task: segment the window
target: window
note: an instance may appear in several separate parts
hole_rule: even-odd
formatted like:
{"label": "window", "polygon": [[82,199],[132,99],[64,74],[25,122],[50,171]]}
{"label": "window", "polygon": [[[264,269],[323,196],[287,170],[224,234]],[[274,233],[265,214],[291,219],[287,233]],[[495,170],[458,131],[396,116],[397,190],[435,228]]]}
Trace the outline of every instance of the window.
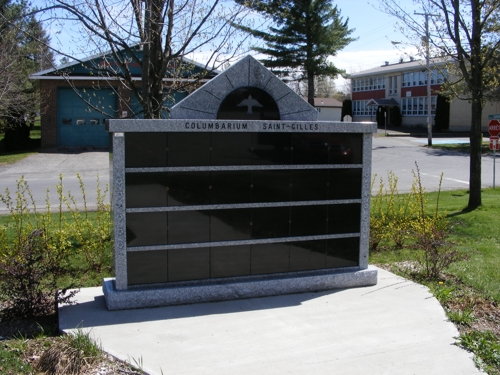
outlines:
{"label": "window", "polygon": [[385,89],[385,76],[380,76],[376,77],[356,79],[352,79],[352,88],[353,92],[362,91],[374,90]]}
{"label": "window", "polygon": [[[401,98],[401,109],[402,115],[407,116],[427,116],[427,97],[410,97],[406,98]],[[436,103],[437,97],[432,95],[431,100],[431,114],[435,114]]]}
{"label": "window", "polygon": [[423,71],[419,72],[419,85],[425,85],[427,80],[426,79],[427,74],[426,73],[428,72],[421,72]]}
{"label": "window", "polygon": [[370,100],[359,100],[357,101],[353,101],[353,115],[358,116],[371,116],[375,115],[376,110],[376,106],[367,106],[368,101]]}
{"label": "window", "polygon": [[392,76],[390,77],[389,78],[389,93],[390,95],[394,95],[398,93],[398,76]]}

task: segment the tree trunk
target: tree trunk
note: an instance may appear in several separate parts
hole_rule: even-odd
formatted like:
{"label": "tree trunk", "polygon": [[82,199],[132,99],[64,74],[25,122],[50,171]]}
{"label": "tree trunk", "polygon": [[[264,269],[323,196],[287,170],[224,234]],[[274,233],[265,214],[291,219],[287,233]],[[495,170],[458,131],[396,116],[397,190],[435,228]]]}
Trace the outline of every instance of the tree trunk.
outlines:
{"label": "tree trunk", "polygon": [[470,167],[469,198],[467,209],[472,211],[482,205],[481,192],[481,156],[482,134],[481,128],[482,112],[482,104],[480,100],[472,100],[472,107],[471,129],[470,140]]}
{"label": "tree trunk", "polygon": [[307,77],[308,91],[308,103],[312,106],[314,107],[314,92],[315,88],[314,81],[314,74],[309,72],[308,73]]}
{"label": "tree trunk", "polygon": [[480,1],[475,0],[471,2],[473,19],[471,37],[471,66],[469,80],[468,84],[472,95],[471,113],[470,156],[470,173],[468,210],[473,210],[482,205],[481,190],[481,157],[482,135],[481,128],[483,104],[483,71],[481,38],[482,34],[481,15],[481,6]]}

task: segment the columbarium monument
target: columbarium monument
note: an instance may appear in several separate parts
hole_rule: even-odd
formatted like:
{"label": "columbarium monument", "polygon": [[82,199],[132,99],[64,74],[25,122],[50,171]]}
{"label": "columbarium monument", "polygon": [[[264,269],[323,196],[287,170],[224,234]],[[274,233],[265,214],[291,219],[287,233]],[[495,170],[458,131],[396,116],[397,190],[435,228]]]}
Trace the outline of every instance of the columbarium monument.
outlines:
{"label": "columbarium monument", "polygon": [[377,270],[368,265],[372,133],[376,131],[375,123],[317,122],[317,111],[251,56],[247,56],[171,108],[171,119],[159,120],[114,119],[108,121],[108,131],[112,133],[112,208],[114,212],[114,253],[116,278],[104,279],[103,288],[108,309],[113,310],[205,302],[374,285],[377,281]]}

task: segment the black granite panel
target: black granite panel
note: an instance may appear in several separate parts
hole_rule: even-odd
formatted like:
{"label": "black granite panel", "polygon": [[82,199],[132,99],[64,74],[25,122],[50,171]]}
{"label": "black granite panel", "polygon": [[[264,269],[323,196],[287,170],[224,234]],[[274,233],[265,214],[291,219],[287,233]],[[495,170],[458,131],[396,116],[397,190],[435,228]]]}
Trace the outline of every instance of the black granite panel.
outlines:
{"label": "black granite panel", "polygon": [[290,207],[267,207],[263,208],[252,208],[252,239],[271,238],[288,237],[290,233]]}
{"label": "black granite panel", "polygon": [[211,172],[210,179],[210,184],[211,204],[251,203],[252,181],[252,171],[218,171],[216,172]]}
{"label": "black granite panel", "polygon": [[152,213],[130,213],[126,214],[126,228],[127,246],[145,246],[167,244],[167,214],[160,212],[161,213],[154,212]]}
{"label": "black granite panel", "polygon": [[168,267],[169,281],[182,281],[191,280],[206,279],[210,277],[210,248],[195,248],[193,249],[176,249],[168,251]]}
{"label": "black granite panel", "polygon": [[143,284],[162,283],[168,282],[168,258],[167,251],[142,251],[138,252],[127,252],[127,266],[128,284],[131,285]]}
{"label": "black granite panel", "polygon": [[291,171],[287,170],[271,170],[267,171],[252,171],[252,203],[273,202],[285,202],[290,201],[291,193]]}
{"label": "black granite panel", "polygon": [[290,243],[290,271],[302,271],[307,270],[322,269],[326,267],[326,240],[317,240],[313,241],[294,242]]}
{"label": "black granite panel", "polygon": [[362,134],[335,134],[330,134],[329,145],[329,164],[362,164]]}
{"label": "black granite panel", "polygon": [[295,201],[324,200],[328,199],[328,176],[329,170],[323,169],[318,170],[296,170],[292,171],[292,179],[291,200]]}
{"label": "black granite panel", "polygon": [[219,210],[211,210],[211,235],[210,239],[212,242],[217,241],[242,240],[246,240],[251,238],[251,209],[223,209]]}
{"label": "black granite panel", "polygon": [[168,243],[171,244],[206,242],[209,241],[210,230],[209,226],[210,222],[210,212],[208,211],[178,211],[168,212]]}
{"label": "black granite panel", "polygon": [[185,166],[206,166],[210,165],[210,133],[170,133],[168,137],[168,166],[172,167]]}
{"label": "black granite panel", "polygon": [[168,195],[168,206],[199,205],[206,204],[210,204],[210,172],[168,172],[168,187],[167,191]]}
{"label": "black granite panel", "polygon": [[328,164],[329,158],[329,141],[330,135],[327,133],[294,133],[292,136],[292,164]]}
{"label": "black granite panel", "polygon": [[163,167],[167,165],[167,133],[139,133],[127,132],[125,135],[125,168],[142,167]]}
{"label": "black granite panel", "polygon": [[280,164],[287,165],[291,164],[291,133],[275,133],[271,131],[269,133],[263,132],[253,134],[253,143],[251,151],[253,152],[253,165],[276,165]]}
{"label": "black granite panel", "polygon": [[253,154],[251,150],[252,146],[252,133],[229,133],[211,133],[211,166],[244,165],[252,165],[252,158]]}
{"label": "black granite panel", "polygon": [[310,206],[299,206],[291,207],[291,236],[327,235],[327,205],[312,205]]}
{"label": "black granite panel", "polygon": [[126,173],[125,177],[126,191],[126,208],[149,207],[163,207],[167,205],[167,177],[166,173]]}
{"label": "black granite panel", "polygon": [[250,275],[250,245],[244,246],[228,246],[211,248],[211,278],[225,277],[242,276]]}
{"label": "black granite panel", "polygon": [[258,274],[265,274],[285,272],[289,271],[289,243],[271,243],[269,244],[264,244],[252,245],[251,252],[251,274],[255,275]]}
{"label": "black granite panel", "polygon": [[328,234],[353,233],[360,233],[361,208],[361,204],[355,203],[357,204],[346,204],[332,205],[328,206]]}
{"label": "black granite panel", "polygon": [[353,237],[351,238],[346,238],[334,239],[328,240],[327,247],[327,268],[335,268],[342,267],[359,266],[359,237]]}
{"label": "black granite panel", "polygon": [[362,168],[357,169],[333,169],[329,171],[329,179],[328,186],[329,184],[328,199],[361,199],[362,183]]}

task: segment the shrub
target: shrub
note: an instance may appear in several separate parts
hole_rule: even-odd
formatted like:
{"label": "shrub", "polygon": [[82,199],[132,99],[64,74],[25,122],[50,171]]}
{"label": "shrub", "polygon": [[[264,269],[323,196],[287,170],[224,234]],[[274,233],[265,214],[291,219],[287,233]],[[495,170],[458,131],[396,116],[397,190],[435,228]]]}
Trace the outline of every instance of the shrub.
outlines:
{"label": "shrub", "polygon": [[395,106],[391,108],[390,109],[390,121],[392,126],[398,127],[402,125],[402,117],[399,106]]}
{"label": "shrub", "polygon": [[[370,251],[390,247],[401,249],[406,246],[419,250],[417,261],[421,275],[428,280],[438,279],[443,271],[453,263],[466,259],[466,256],[453,248],[453,244],[448,239],[449,233],[455,224],[451,224],[447,219],[445,214],[439,214],[439,193],[441,189],[442,175],[439,185],[437,204],[432,214],[428,214],[426,210],[427,203],[421,182],[419,166],[415,163],[416,167],[411,193],[407,194],[399,194],[397,186],[398,179],[392,172],[388,172],[387,183],[387,189],[380,178],[379,192],[371,198],[370,238],[369,242]],[[372,192],[375,181],[375,177],[372,181]]]}
{"label": "shrub", "polygon": [[[108,192],[107,186],[102,192],[100,185],[100,181],[97,176],[97,203],[96,212],[92,220],[89,216],[89,207],[88,209],[84,184],[80,174],[76,174],[78,179],[83,200],[83,211],[79,211],[75,196],[68,192],[68,199],[65,199],[66,206],[73,219],[72,227],[75,241],[80,253],[84,258],[89,269],[98,273],[102,271],[109,255],[104,250],[111,241],[111,224],[110,205],[104,202]],[[60,183],[62,188],[62,175]]]}
{"label": "shrub", "polygon": [[443,95],[439,94],[436,99],[435,124],[436,130],[445,130],[449,129],[450,117],[450,103],[448,99]]}
{"label": "shrub", "polygon": [[412,232],[415,236],[416,240],[414,246],[416,248],[422,250],[422,255],[417,259],[421,267],[422,275],[429,280],[436,280],[440,278],[441,273],[453,263],[467,259],[466,255],[453,248],[453,244],[448,239],[449,233],[453,227],[444,215],[439,214],[439,194],[441,190],[442,179],[443,175],[441,175],[438,192],[438,197],[434,214],[432,215],[427,214],[425,210],[425,203],[424,190],[421,183],[420,172],[417,163],[415,173],[417,184],[413,187],[418,205],[418,220],[412,221]]}
{"label": "shrub", "polygon": [[[387,177],[387,188],[385,188],[384,181],[380,178],[378,194],[372,197],[372,206],[370,224],[370,250],[376,250],[381,243],[389,244],[398,249],[402,249],[410,235],[410,226],[415,214],[412,210],[415,206],[412,202],[413,198],[413,194],[400,194],[397,187],[398,179],[390,170]],[[375,176],[372,182],[372,191],[375,181]]]}
{"label": "shrub", "polygon": [[341,121],[344,121],[344,117],[347,116],[353,117],[352,102],[353,101],[349,99],[345,99],[342,103],[341,116]]}
{"label": "shrub", "polygon": [[[17,184],[16,199],[12,198],[8,189],[0,197],[0,201],[6,206],[10,213],[8,224],[0,228],[0,297],[8,307],[3,312],[5,318],[20,317],[32,317],[51,313],[59,303],[68,303],[77,292],[68,290],[78,287],[73,280],[77,269],[73,262],[75,257],[83,258],[84,272],[103,269],[103,261],[109,255],[104,255],[109,248],[111,225],[109,210],[109,204],[104,203],[107,189],[102,193],[98,182],[98,194],[97,220],[90,220],[85,198],[84,211],[80,213],[73,196],[66,197],[63,191],[63,180],[61,175],[60,180],[56,186],[59,202],[56,214],[51,213],[51,207],[47,192],[45,212],[39,212],[27,183],[22,176]],[[69,220],[62,210],[67,209],[73,220]],[[83,195],[85,196],[83,182],[78,174]]]}
{"label": "shrub", "polygon": [[4,145],[6,151],[13,151],[30,149],[31,147],[30,132],[29,128],[24,121],[14,120],[5,128],[5,136],[3,141]]}

